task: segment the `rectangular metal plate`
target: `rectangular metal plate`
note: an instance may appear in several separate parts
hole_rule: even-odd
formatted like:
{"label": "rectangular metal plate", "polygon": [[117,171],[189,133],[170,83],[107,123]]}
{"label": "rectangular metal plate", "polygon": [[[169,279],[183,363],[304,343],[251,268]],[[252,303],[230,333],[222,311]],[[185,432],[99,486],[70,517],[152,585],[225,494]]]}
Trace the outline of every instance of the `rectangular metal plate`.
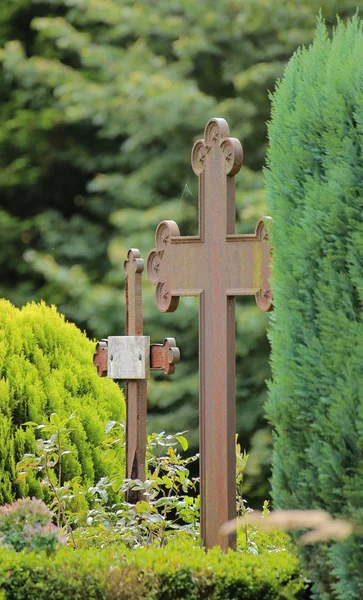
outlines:
{"label": "rectangular metal plate", "polygon": [[150,336],[108,336],[108,377],[113,379],[126,380],[143,380],[149,378],[150,374]]}

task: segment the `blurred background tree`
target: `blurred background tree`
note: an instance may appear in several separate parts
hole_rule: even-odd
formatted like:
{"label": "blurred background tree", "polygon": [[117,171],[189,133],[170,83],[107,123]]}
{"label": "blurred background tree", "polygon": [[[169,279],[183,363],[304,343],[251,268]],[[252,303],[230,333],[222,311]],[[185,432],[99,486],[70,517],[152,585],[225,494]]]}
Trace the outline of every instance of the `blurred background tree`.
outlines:
{"label": "blurred background tree", "polygon": [[[214,115],[228,119],[232,134],[243,142],[246,163],[237,179],[237,232],[253,231],[256,220],[265,212],[262,171],[267,143],[265,123],[269,117],[268,90],[272,90],[287,60],[299,45],[311,43],[319,7],[330,26],[336,17],[354,14],[358,3],[348,0],[112,0],[13,0],[0,6],[0,195],[1,268],[0,295],[20,306],[32,299],[56,304],[60,311],[95,338],[123,333],[124,315],[123,290],[124,281],[123,262],[129,247],[139,247],[145,259],[153,244],[155,227],[163,218],[176,219],[183,235],[197,233],[197,186],[190,164],[190,151],[194,140],[202,135],[206,121]],[[266,336],[267,316],[259,313],[253,303],[239,301],[237,308],[237,401],[238,430],[242,447],[250,451],[246,483],[252,505],[267,495],[270,458],[270,432],[264,420],[265,381],[269,376],[269,348]],[[182,352],[182,362],[172,380],[158,376],[158,384],[149,386],[149,430],[188,430],[193,452],[198,442],[198,307],[196,298],[183,298],[176,314],[162,315],[156,311],[152,288],[145,286],[145,330],[155,342],[173,334]]]}

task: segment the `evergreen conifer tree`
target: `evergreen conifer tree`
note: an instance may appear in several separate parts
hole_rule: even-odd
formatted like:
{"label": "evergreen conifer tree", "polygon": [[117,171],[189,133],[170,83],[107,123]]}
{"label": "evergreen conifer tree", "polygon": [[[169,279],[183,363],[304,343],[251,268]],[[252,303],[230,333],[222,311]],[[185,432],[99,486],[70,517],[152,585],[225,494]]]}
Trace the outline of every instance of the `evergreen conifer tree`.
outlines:
{"label": "evergreen conifer tree", "polygon": [[[310,49],[300,49],[291,60],[272,100],[272,119],[269,126],[270,143],[266,181],[269,212],[273,218],[271,230],[273,248],[273,284],[275,309],[271,331],[273,380],[271,384],[267,411],[275,432],[273,463],[273,497],[276,508],[308,509],[320,507],[335,516],[340,515],[358,524],[363,525],[363,325],[362,321],[363,299],[363,94],[363,35],[362,22],[357,16],[346,24],[340,21],[331,39],[324,24],[320,22],[315,40]],[[363,596],[363,538],[357,535],[340,542],[309,547],[305,552],[305,560],[314,581],[315,597],[321,599],[360,600]]]}
{"label": "evergreen conifer tree", "polygon": [[105,426],[109,420],[125,421],[125,401],[117,385],[110,380],[99,378],[92,362],[94,344],[72,324],[66,322],[54,307],[32,303],[19,310],[4,300],[0,300],[0,504],[11,501],[17,496],[34,495],[43,499],[44,493],[39,478],[30,473],[26,479],[16,482],[15,466],[25,453],[35,453],[36,438],[42,436],[42,430],[23,424],[27,422],[46,424],[51,414],[55,413],[62,419],[74,414],[70,424],[65,448],[70,452],[62,457],[62,483],[78,478],[80,484],[87,488],[108,473],[121,472],[124,461],[124,450],[118,446],[116,460],[112,463],[105,462],[102,456],[102,440],[106,437]]}

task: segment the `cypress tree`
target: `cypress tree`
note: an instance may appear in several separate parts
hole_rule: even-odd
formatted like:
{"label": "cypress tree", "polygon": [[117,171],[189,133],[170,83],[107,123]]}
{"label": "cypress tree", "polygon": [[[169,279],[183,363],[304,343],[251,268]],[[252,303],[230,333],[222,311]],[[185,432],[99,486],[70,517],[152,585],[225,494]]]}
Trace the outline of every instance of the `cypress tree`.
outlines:
{"label": "cypress tree", "polygon": [[102,440],[106,437],[105,426],[109,420],[125,421],[124,399],[117,385],[110,380],[99,378],[91,360],[95,345],[74,325],[65,321],[54,307],[32,303],[19,310],[6,300],[0,300],[0,504],[13,501],[16,496],[34,495],[44,498],[44,491],[38,478],[32,474],[25,480],[16,483],[15,464],[27,453],[35,453],[36,437],[42,435],[40,430],[23,424],[30,421],[41,424],[48,423],[51,413],[57,413],[62,420],[73,413],[65,448],[71,451],[62,457],[63,482],[76,479],[87,488],[104,475],[121,470],[124,460],[123,449],[118,448],[115,463],[106,463],[102,457]]}
{"label": "cypress tree", "polygon": [[[269,213],[273,218],[271,233],[274,248],[273,265],[273,284],[275,307],[271,332],[273,381],[270,386],[267,412],[275,431],[273,462],[273,499],[276,507],[300,509],[321,508],[359,524],[363,523],[363,398],[362,384],[363,328],[362,320],[363,298],[363,187],[363,23],[357,16],[345,24],[340,22],[330,39],[324,22],[319,22],[316,38],[310,48],[299,50],[290,61],[272,99],[272,117],[269,127],[270,144],[266,180]],[[305,561],[312,574],[316,598],[350,600],[363,598],[363,538],[352,536],[345,541],[323,544],[304,550]]]}

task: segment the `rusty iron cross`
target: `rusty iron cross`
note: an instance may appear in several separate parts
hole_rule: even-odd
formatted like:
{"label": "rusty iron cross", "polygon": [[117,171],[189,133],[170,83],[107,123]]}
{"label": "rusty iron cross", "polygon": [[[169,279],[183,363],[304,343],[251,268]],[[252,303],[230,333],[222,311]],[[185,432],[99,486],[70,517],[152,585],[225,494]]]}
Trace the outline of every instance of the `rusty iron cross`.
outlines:
{"label": "rusty iron cross", "polygon": [[242,166],[243,152],[240,142],[235,138],[229,137],[229,128],[226,120],[213,118],[207,122],[203,140],[198,140],[193,146],[191,160],[194,173],[199,177],[199,235],[182,237],[175,221],[161,221],[156,230],[156,248],[148,255],[148,277],[156,286],[156,301],[160,312],[176,311],[180,296],[199,295],[200,442],[201,516],[201,534],[207,549],[218,544],[225,550],[236,545],[235,533],[225,537],[219,532],[222,524],[234,518],[236,513],[236,477],[235,444],[236,415],[235,400],[235,296],[255,295],[257,304],[264,312],[271,309],[271,297],[269,278],[270,246],[264,219],[258,221],[254,234],[235,235],[235,186],[234,177]]}
{"label": "rusty iron cross", "polygon": [[[96,347],[94,362],[100,376],[107,376],[116,380],[126,380],[126,405],[127,409],[126,426],[126,478],[145,480],[145,470],[147,398],[147,378],[149,374],[149,369],[162,369],[167,374],[175,373],[175,365],[180,359],[179,350],[176,346],[174,338],[166,338],[163,344],[150,344],[150,338],[143,335],[142,282],[142,273],[144,269],[144,262],[140,257],[139,249],[130,249],[124,267],[126,278],[125,284],[126,318],[125,336],[116,336],[101,340]],[[142,498],[142,492],[131,490],[127,495],[127,502],[135,503]]]}

